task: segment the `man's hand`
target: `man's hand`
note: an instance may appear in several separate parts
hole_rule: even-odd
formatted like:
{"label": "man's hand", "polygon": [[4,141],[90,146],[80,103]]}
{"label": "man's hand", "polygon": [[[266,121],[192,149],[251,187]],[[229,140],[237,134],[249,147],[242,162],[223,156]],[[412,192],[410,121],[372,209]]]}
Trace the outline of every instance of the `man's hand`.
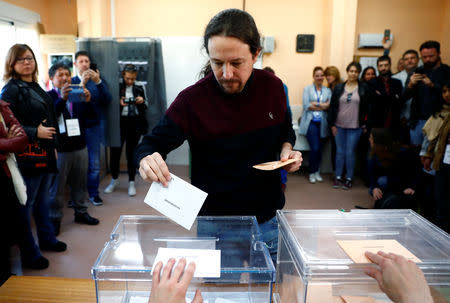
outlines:
{"label": "man's hand", "polygon": [[163,186],[167,187],[168,183],[171,179],[170,173],[167,165],[159,153],[156,152],[151,155],[147,156],[140,161],[140,165],[139,170],[141,176],[145,181],[152,182],[150,181],[156,182],[160,182]]}
{"label": "man's hand", "polygon": [[422,81],[423,77],[423,75],[418,73],[413,73],[410,78],[410,80],[408,84],[408,87],[411,88],[417,84],[418,82]]}
{"label": "man's hand", "polygon": [[72,89],[70,87],[70,83],[66,83],[66,85],[65,83],[61,89],[61,97],[63,100],[67,100],[68,99],[68,95]]}
{"label": "man's hand", "polygon": [[23,134],[21,128],[16,125],[13,125],[12,127],[7,130],[7,138],[9,139],[17,137]]}
{"label": "man's hand", "polygon": [[338,130],[336,126],[332,126],[331,129],[333,136],[336,137],[337,136]]}
{"label": "man's hand", "polygon": [[[186,261],[184,258],[179,260],[179,261],[172,274],[172,269],[175,263],[175,259],[171,258],[163,269],[162,275],[160,275],[162,267],[162,263],[158,262],[155,267],[152,277],[152,288],[149,303],[186,303],[186,293],[195,271],[195,264],[190,262],[185,271]],[[204,302],[199,289],[197,289],[192,303],[199,303]]]}
{"label": "man's hand", "polygon": [[120,104],[123,108],[124,107],[127,105],[124,101],[125,97],[121,97],[120,100]]}
{"label": "man's hand", "polygon": [[143,104],[144,102],[144,101],[143,97],[139,96],[137,97],[136,98],[136,104]]}
{"label": "man's hand", "polygon": [[85,96],[85,102],[88,103],[91,101],[91,94],[88,89],[84,88],[83,87],[83,91]]}
{"label": "man's hand", "polygon": [[100,72],[97,70],[95,71],[91,69],[87,69],[89,70],[84,71],[82,75],[82,82],[84,86],[89,80],[91,80],[97,84],[100,82]]}
{"label": "man's hand", "polygon": [[100,80],[100,73],[98,69],[94,71],[94,70],[89,69],[88,71],[91,71],[91,79],[94,83],[99,84]]}
{"label": "man's hand", "polygon": [[430,78],[428,76],[424,75],[423,74],[422,81],[425,85],[429,87],[433,87],[434,85]]}
{"label": "man's hand", "polygon": [[381,189],[379,188],[374,188],[372,192],[372,197],[376,200],[378,200],[382,198],[383,197],[383,193]]}
{"label": "man's hand", "polygon": [[373,263],[379,265],[380,269],[369,267],[365,269],[365,273],[376,280],[380,288],[393,302],[400,303],[432,303],[433,301],[430,291],[422,271],[418,268],[416,264],[411,261],[407,260],[403,257],[392,253],[388,254],[380,251],[377,255],[369,252],[365,253],[366,257],[370,259]]}
{"label": "man's hand", "polygon": [[[53,127],[46,127],[42,125],[42,123],[38,126],[37,131],[37,137],[41,139],[53,139],[53,135],[57,134],[56,133],[56,129]],[[45,120],[42,122],[44,123],[47,121]]]}
{"label": "man's hand", "polygon": [[285,166],[284,169],[288,172],[293,172],[297,171],[300,167],[303,161],[301,152],[292,150],[292,145],[289,143],[284,143],[280,155],[280,160],[283,162],[288,160],[289,159],[295,159],[296,161],[290,164]]}
{"label": "man's hand", "polygon": [[403,193],[406,195],[413,195],[415,194],[415,190],[411,188],[408,188],[404,189]]}
{"label": "man's hand", "polygon": [[386,49],[390,49],[392,46],[392,39],[391,41],[388,37],[384,37],[382,41],[383,48]]}
{"label": "man's hand", "polygon": [[431,165],[432,159],[428,157],[421,156],[421,162],[425,170],[430,171],[431,171]]}

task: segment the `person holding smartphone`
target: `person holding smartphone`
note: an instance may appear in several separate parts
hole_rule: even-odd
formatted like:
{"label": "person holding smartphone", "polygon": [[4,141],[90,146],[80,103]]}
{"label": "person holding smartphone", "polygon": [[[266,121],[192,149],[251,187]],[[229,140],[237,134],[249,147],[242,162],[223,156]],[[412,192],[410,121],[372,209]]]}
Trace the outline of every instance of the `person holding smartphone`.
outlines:
{"label": "person holding smartphone", "polygon": [[126,64],[122,73],[123,80],[120,84],[120,133],[121,143],[120,147],[111,147],[111,171],[112,179],[110,183],[103,192],[108,193],[112,193],[119,183],[118,179],[121,153],[123,145],[126,141],[126,152],[128,171],[129,182],[128,189],[128,194],[130,197],[136,195],[135,181],[136,169],[134,158],[135,149],[141,136],[147,132],[147,123],[145,115],[147,107],[147,102],[145,98],[144,90],[142,86],[136,84],[137,72],[136,66],[132,64]]}
{"label": "person holding smartphone", "polygon": [[89,91],[91,95],[91,102],[87,103],[85,137],[88,150],[88,187],[89,199],[93,205],[98,206],[102,205],[104,201],[99,197],[100,169],[100,144],[102,140],[103,134],[101,122],[101,107],[109,103],[112,98],[105,80],[100,77],[100,73],[98,69],[93,70],[92,68],[96,68],[96,65],[91,65],[91,59],[87,51],[78,51],[75,55],[75,60],[74,65],[77,71],[77,75],[71,79],[72,84],[78,84],[82,83]]}

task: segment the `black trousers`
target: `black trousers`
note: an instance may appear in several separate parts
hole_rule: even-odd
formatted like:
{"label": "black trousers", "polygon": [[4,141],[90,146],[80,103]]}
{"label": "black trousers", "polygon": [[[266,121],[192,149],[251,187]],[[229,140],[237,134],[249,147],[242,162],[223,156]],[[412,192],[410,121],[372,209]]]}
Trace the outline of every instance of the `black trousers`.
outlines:
{"label": "black trousers", "polygon": [[136,168],[137,166],[135,162],[134,156],[134,152],[137,145],[139,141],[140,135],[138,131],[138,120],[136,116],[132,117],[125,116],[121,116],[120,121],[120,131],[121,143],[120,147],[111,147],[111,154],[110,158],[111,166],[111,172],[112,178],[117,179],[119,174],[120,168],[120,159],[123,145],[126,141],[126,154],[128,171],[129,181],[135,181]]}
{"label": "black trousers", "polygon": [[0,192],[2,196],[1,200],[2,210],[0,213],[0,230],[3,231],[2,236],[2,243],[0,243],[0,285],[2,285],[9,277],[11,273],[10,262],[10,249],[11,245],[18,241],[17,237],[23,234],[20,229],[21,227],[19,223],[19,213],[21,206],[17,199],[11,178],[7,176],[2,166],[0,166]]}
{"label": "black trousers", "polygon": [[450,165],[442,163],[441,161],[440,168],[436,173],[435,180],[435,206],[436,224],[442,229],[448,233],[450,233],[450,176]]}

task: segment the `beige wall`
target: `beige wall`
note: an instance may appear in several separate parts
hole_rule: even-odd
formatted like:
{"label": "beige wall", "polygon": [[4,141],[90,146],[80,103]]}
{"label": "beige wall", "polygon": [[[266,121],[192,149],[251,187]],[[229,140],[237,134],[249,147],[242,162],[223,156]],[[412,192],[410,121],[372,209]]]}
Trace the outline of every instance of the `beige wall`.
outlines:
{"label": "beige wall", "polygon": [[78,23],[76,6],[77,8],[77,0],[2,0],[4,1],[20,7],[28,9],[40,14],[43,27],[44,34],[62,34],[77,35],[77,29]]}
{"label": "beige wall", "polygon": [[242,0],[191,0],[187,1],[171,0],[134,0],[130,6],[130,0],[115,0],[116,4],[116,37],[135,36],[201,36],[209,20],[218,12],[227,8],[238,8],[242,9]]}
{"label": "beige wall", "polygon": [[77,0],[78,29],[79,37],[98,37],[111,36],[111,11],[110,0]]}
{"label": "beige wall", "polygon": [[[450,26],[448,9],[450,0],[379,0],[375,1],[371,0],[359,0],[356,27],[356,36],[360,33],[383,33],[385,29],[390,29],[394,37],[391,55],[393,62],[393,72],[396,72],[396,63],[406,49],[419,49],[420,44],[427,40],[437,40],[443,42],[448,46]],[[357,49],[355,43],[355,54],[359,55],[378,56],[382,54],[382,49],[372,50]],[[448,62],[450,58],[447,51],[443,57],[444,62]],[[444,23],[444,15],[447,11],[447,19]],[[448,34],[443,35],[444,31]]]}
{"label": "beige wall", "polygon": [[440,40],[441,44],[441,55],[443,59],[443,62],[450,64],[450,0],[446,0],[448,1],[445,1],[444,14],[442,22],[442,31]]}
{"label": "beige wall", "polygon": [[[304,87],[312,83],[312,71],[314,67],[319,65],[325,67],[330,64],[342,67],[353,57],[353,44],[357,5],[357,0],[320,0],[316,1],[302,0],[284,0],[284,5],[270,0],[246,0],[246,10],[254,17],[259,29],[264,36],[275,36],[275,51],[270,54],[265,54],[263,58],[263,65],[272,67],[289,88],[290,104],[302,104],[301,96]],[[315,49],[313,53],[296,53],[296,38],[297,34],[315,34]]]}

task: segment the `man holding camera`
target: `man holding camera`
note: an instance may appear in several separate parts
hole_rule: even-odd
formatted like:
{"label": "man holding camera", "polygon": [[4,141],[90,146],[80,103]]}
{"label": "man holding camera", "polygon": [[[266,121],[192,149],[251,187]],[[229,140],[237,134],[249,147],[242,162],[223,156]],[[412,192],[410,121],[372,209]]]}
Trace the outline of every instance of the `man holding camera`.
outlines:
{"label": "man holding camera", "polygon": [[58,155],[57,162],[58,172],[51,191],[53,193],[49,209],[51,221],[54,227],[55,235],[59,234],[61,222],[63,214],[65,186],[67,182],[70,187],[70,194],[75,214],[75,222],[90,225],[97,225],[99,220],[90,216],[87,211],[88,206],[86,201],[87,187],[87,180],[88,154],[85,139],[85,115],[87,106],[91,100],[91,95],[87,89],[80,87],[79,91],[75,93],[71,86],[70,69],[65,63],[55,63],[49,70],[49,76],[54,88],[47,92],[53,100],[58,121],[59,130],[58,135]]}
{"label": "man holding camera", "polygon": [[440,43],[436,41],[425,41],[420,47],[420,52],[423,63],[423,67],[419,67],[407,79],[404,92],[405,100],[412,97],[410,123],[411,127],[410,133],[411,141],[411,145],[418,146],[422,144],[423,138],[422,129],[426,121],[431,115],[440,102],[442,85],[445,80],[450,78],[450,67],[441,62],[440,53]]}
{"label": "man holding camera", "polygon": [[101,107],[110,102],[112,98],[105,81],[101,79],[99,71],[94,63],[92,65],[88,52],[84,51],[78,51],[75,55],[75,60],[74,65],[77,71],[77,76],[72,78],[72,84],[78,84],[82,83],[89,91],[91,95],[91,102],[87,105],[86,114],[86,133],[85,137],[88,150],[88,188],[89,198],[92,204],[99,207],[103,202],[99,195],[98,189],[100,181],[100,144],[103,136],[101,122]]}

